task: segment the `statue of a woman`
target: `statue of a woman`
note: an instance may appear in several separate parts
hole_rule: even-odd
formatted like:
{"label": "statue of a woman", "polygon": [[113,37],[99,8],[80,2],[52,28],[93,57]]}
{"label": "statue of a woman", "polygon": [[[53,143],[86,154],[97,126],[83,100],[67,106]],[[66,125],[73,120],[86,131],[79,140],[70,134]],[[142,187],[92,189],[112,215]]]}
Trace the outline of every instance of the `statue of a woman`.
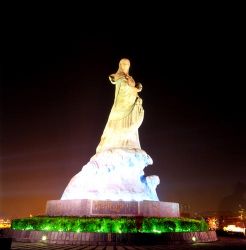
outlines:
{"label": "statue of a woman", "polygon": [[100,143],[97,147],[96,152],[100,152],[107,149],[114,148],[132,148],[141,149],[139,139],[138,133],[138,129],[142,123],[144,115],[144,111],[142,105],[142,99],[138,96],[138,92],[142,91],[142,84],[136,84],[133,78],[129,75],[130,61],[124,58],[120,60],[118,70],[115,74],[111,74],[109,77],[110,82],[115,85],[115,96],[113,106],[110,113],[107,123],[103,132]]}
{"label": "statue of a woman", "polygon": [[114,102],[101,138],[99,145],[97,146],[96,153],[87,164],[82,167],[82,170],[71,179],[61,198],[62,200],[73,199],[107,200],[138,201],[148,200],[153,201],[159,201],[155,188],[159,183],[159,176],[145,176],[144,171],[145,167],[153,163],[152,159],[145,151],[141,149],[138,134],[138,129],[143,121],[144,113],[142,105],[142,100],[138,95],[142,88],[142,84],[136,84],[133,78],[129,75],[130,61],[127,59],[120,59],[119,68],[117,72],[109,76],[110,82],[115,85],[115,95]]}

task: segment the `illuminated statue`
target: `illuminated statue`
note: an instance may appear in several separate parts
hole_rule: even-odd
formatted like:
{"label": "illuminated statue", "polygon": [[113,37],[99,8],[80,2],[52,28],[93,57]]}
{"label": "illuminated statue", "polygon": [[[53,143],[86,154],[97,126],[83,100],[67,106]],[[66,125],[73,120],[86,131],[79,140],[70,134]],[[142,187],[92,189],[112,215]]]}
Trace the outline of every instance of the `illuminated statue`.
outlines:
{"label": "illuminated statue", "polygon": [[138,129],[142,123],[144,115],[144,111],[142,105],[142,99],[138,96],[138,92],[142,91],[142,84],[136,84],[133,78],[129,75],[130,61],[127,59],[121,59],[119,65],[118,71],[114,74],[110,74],[109,78],[112,84],[115,84],[115,96],[113,106],[110,113],[108,120],[99,144],[95,152],[100,152],[106,149],[113,148],[134,148],[141,149],[140,145],[138,133]]}
{"label": "illuminated statue", "polygon": [[142,89],[142,84],[136,84],[133,78],[129,75],[130,61],[127,59],[120,59],[119,68],[117,72],[109,76],[111,83],[115,84],[115,95],[114,102],[99,144],[96,149],[96,153],[85,166],[83,166],[81,171],[71,179],[60,200],[75,199],[106,200],[141,201],[145,200],[158,201],[158,197],[156,193],[156,187],[159,183],[159,176],[145,176],[144,171],[145,167],[153,163],[152,159],[145,151],[141,149],[138,134],[138,129],[143,121],[144,113],[142,105],[142,99],[137,95]]}

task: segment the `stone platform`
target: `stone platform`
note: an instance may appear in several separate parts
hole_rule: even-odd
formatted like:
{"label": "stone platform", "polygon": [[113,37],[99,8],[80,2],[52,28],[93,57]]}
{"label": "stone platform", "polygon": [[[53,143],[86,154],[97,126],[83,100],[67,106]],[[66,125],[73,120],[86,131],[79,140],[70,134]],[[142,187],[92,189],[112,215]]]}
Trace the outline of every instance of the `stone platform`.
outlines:
{"label": "stone platform", "polygon": [[[45,231],[23,230],[16,230],[8,229],[4,230],[4,234],[10,236],[14,241],[27,242],[41,242],[51,244],[58,244],[81,245],[111,245],[115,246],[120,245],[145,245],[168,244],[175,244],[176,247],[177,244],[188,243],[201,242],[210,242],[217,241],[217,236],[215,231],[198,232],[170,233],[152,234],[154,233],[121,233],[123,234],[115,233],[85,233],[63,232],[49,232]],[[46,240],[42,240],[44,235]],[[54,247],[54,249],[58,249],[58,247]],[[186,249],[191,249],[187,247]]]}
{"label": "stone platform", "polygon": [[51,216],[76,216],[81,217],[86,216],[90,217],[101,216],[108,216],[112,217],[123,216],[132,216],[155,217],[180,217],[179,207],[178,203],[169,202],[149,201],[120,201],[100,200],[78,199],[76,200],[51,200],[47,202],[46,207],[46,215]]}

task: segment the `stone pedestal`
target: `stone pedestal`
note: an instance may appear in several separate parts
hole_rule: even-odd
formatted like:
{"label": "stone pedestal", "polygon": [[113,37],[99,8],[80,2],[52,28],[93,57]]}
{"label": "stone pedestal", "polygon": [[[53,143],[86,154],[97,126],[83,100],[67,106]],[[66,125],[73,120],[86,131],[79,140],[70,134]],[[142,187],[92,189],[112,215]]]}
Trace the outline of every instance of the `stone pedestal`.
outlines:
{"label": "stone pedestal", "polygon": [[112,217],[121,216],[132,216],[155,217],[180,217],[179,207],[178,203],[169,202],[149,201],[122,201],[100,200],[76,199],[74,200],[51,200],[47,202],[46,209],[46,215],[51,216],[76,216],[80,217],[85,216],[91,217],[100,216],[108,216]]}

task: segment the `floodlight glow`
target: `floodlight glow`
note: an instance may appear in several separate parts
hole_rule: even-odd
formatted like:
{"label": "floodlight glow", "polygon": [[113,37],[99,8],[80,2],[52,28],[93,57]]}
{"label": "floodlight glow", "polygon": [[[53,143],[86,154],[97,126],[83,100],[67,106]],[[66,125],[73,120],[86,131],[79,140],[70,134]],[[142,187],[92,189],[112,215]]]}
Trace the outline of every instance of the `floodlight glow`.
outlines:
{"label": "floodlight glow", "polygon": [[193,243],[194,242],[196,241],[196,237],[194,235],[192,238]]}
{"label": "floodlight glow", "polygon": [[46,241],[47,240],[47,236],[45,235],[43,235],[41,239],[42,241]]}

